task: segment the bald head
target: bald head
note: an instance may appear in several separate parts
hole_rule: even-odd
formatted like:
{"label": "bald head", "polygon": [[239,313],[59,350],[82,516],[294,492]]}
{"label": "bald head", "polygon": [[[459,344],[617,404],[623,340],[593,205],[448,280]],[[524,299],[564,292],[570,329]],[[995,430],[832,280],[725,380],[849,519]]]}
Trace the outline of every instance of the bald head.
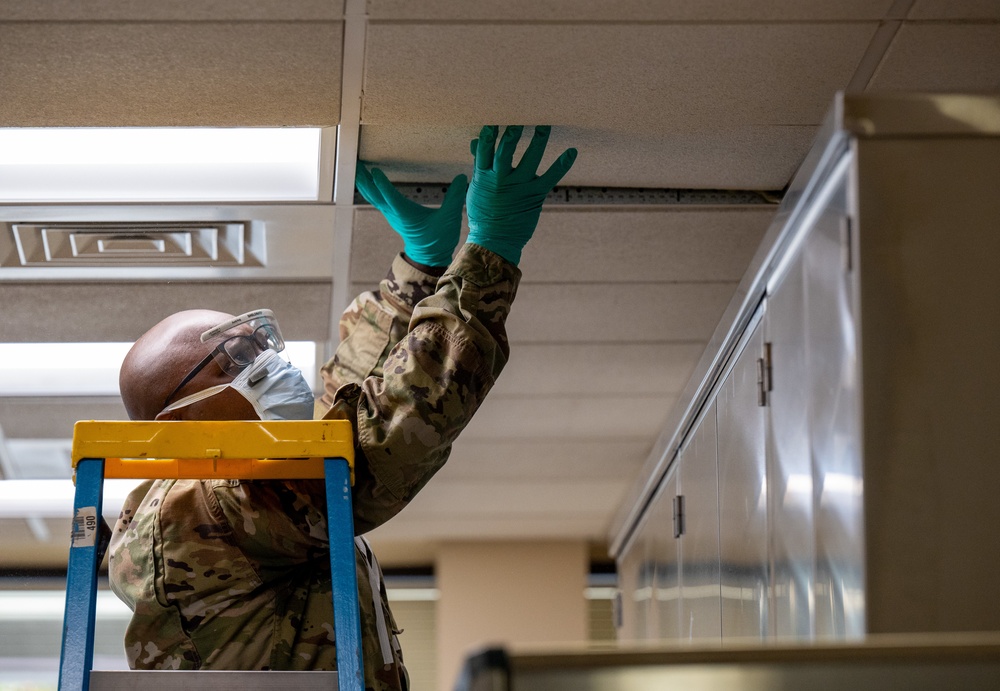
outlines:
{"label": "bald head", "polygon": [[188,310],[171,315],[154,326],[137,340],[124,359],[120,372],[119,382],[122,399],[129,417],[134,420],[153,420],[160,411],[166,398],[178,385],[189,371],[199,363],[210,350],[210,345],[200,342],[200,335],[207,330],[231,318],[230,314],[209,310]]}

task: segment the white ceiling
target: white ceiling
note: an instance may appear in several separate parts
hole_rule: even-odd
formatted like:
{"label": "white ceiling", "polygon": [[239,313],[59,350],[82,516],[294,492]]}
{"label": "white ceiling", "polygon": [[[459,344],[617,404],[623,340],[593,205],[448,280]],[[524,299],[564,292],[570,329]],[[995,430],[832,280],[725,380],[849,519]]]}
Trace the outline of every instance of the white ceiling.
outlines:
{"label": "white ceiling", "polygon": [[[563,182],[567,186],[781,191],[799,165],[837,89],[1000,91],[1000,3],[995,0],[753,0],[639,0],[608,2],[573,0],[348,0],[286,2],[105,0],[97,2],[9,0],[0,5],[0,126],[337,125],[360,95],[360,114],[342,123],[359,134],[359,154],[401,182],[443,182],[469,168],[468,141],[483,123],[553,124],[549,161],[568,145],[580,149],[579,161]],[[437,542],[454,538],[579,538],[602,544],[613,512],[652,447],[774,213],[774,205],[632,204],[557,204],[547,208],[520,265],[525,275],[509,323],[512,359],[495,390],[457,445],[450,462],[405,512],[372,535],[386,565],[431,563]],[[75,337],[106,341],[108,332],[132,338],[151,322],[150,314],[196,304],[241,312],[241,296],[275,304],[291,339],[327,332],[330,307],[346,300],[345,289],[374,287],[401,245],[378,214],[364,207],[356,212],[348,257],[333,280],[168,285],[158,281],[108,284],[96,273],[91,283],[0,282],[0,341],[16,340],[40,322],[47,337],[58,339],[63,323]],[[123,415],[115,400],[0,400],[0,424],[9,438],[63,437],[77,418]],[[25,521],[0,520],[0,566],[61,564],[67,527],[53,520],[47,543]],[[347,31],[367,30],[364,42],[343,39]]]}

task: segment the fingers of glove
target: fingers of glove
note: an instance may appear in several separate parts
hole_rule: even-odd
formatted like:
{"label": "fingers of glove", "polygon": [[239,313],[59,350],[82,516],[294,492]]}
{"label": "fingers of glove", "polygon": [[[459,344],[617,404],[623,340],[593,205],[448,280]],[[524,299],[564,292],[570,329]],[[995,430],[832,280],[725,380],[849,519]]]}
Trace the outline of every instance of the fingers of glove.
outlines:
{"label": "fingers of glove", "polygon": [[455,210],[460,212],[461,208],[464,204],[469,182],[467,175],[461,174],[454,178],[447,191],[441,205],[441,209],[450,211]]}
{"label": "fingers of glove", "polygon": [[548,191],[555,187],[573,165],[577,157],[577,150],[573,147],[563,152],[544,174],[539,177],[538,186]]}
{"label": "fingers of glove", "polygon": [[512,182],[522,182],[529,181],[534,178],[546,148],[551,130],[551,126],[536,126],[531,140],[520,161],[510,178]]}
{"label": "fingers of glove", "polygon": [[523,130],[523,126],[507,126],[498,144],[493,164],[493,168],[499,177],[506,177],[513,169],[513,156],[521,136]]}
{"label": "fingers of glove", "polygon": [[479,170],[489,170],[492,168],[494,159],[494,146],[498,130],[498,127],[494,125],[483,126],[478,139],[475,152],[475,167]]}
{"label": "fingers of glove", "polygon": [[356,167],[356,175],[355,182],[358,190],[366,201],[377,208],[382,208],[384,201],[381,194],[376,187],[371,174],[365,166],[359,161]]}
{"label": "fingers of glove", "polygon": [[375,186],[388,206],[398,214],[403,215],[409,213],[411,214],[422,207],[418,204],[406,198],[397,190],[380,169],[373,169],[371,175]]}

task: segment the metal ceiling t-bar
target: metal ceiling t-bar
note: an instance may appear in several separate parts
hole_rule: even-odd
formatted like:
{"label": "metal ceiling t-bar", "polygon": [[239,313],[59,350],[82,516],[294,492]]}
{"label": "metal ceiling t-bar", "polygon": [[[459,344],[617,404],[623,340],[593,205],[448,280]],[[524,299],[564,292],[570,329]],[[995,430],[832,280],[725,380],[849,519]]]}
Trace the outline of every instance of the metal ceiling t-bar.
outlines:
{"label": "metal ceiling t-bar", "polygon": [[345,8],[341,89],[341,114],[338,128],[333,197],[335,207],[334,224],[333,282],[330,308],[329,335],[327,340],[325,357],[331,357],[339,339],[339,318],[350,302],[350,260],[354,221],[354,198],[355,174],[360,132],[360,123],[363,89],[367,17],[365,0],[347,0]]}

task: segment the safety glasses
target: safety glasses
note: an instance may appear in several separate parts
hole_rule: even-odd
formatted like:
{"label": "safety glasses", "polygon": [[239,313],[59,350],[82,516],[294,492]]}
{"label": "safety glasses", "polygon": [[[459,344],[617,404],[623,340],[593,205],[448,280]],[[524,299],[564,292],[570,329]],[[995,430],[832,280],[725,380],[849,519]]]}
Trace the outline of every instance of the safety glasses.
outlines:
{"label": "safety glasses", "polygon": [[167,408],[174,396],[203,369],[214,360],[226,374],[235,377],[263,352],[268,349],[281,352],[285,345],[276,319],[270,310],[261,309],[249,312],[234,318],[202,333],[200,339],[203,343],[245,324],[244,333],[231,336],[222,341],[182,379],[178,385],[165,400],[161,409]]}

